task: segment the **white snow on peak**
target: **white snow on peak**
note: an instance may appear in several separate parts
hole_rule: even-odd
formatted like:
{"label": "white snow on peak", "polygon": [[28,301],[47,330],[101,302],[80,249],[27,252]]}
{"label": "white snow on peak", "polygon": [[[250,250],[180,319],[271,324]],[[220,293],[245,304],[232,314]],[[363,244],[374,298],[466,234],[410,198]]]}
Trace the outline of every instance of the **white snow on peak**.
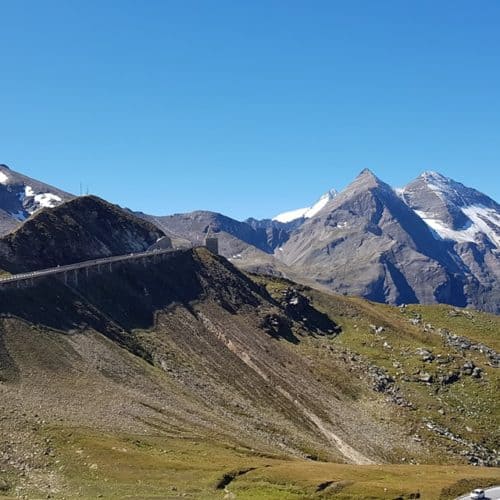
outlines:
{"label": "white snow on peak", "polygon": [[[431,229],[437,238],[450,240],[460,242],[476,242],[481,238],[481,234],[485,236],[498,248],[500,248],[500,214],[496,209],[487,207],[479,203],[474,203],[459,208],[468,219],[467,224],[463,227],[456,230],[448,226],[443,220],[437,219],[430,212],[422,211],[415,211],[427,224]],[[450,200],[457,199],[463,199],[461,195],[461,185],[449,178],[432,170],[421,173],[420,177],[432,191],[446,203]],[[404,200],[404,191],[402,195]]]}
{"label": "white snow on peak", "polygon": [[[447,226],[443,221],[429,217],[427,213],[423,211],[415,211],[426,223],[433,231],[438,238],[460,242],[476,242],[481,233],[487,236],[490,241],[500,250],[500,215],[496,210],[480,205],[471,205],[460,209],[468,218],[471,222],[461,229],[455,230]],[[486,218],[491,224],[485,223]]]}
{"label": "white snow on peak", "polygon": [[28,197],[32,197],[36,195],[31,187],[31,186],[25,186],[25,196]]}
{"label": "white snow on peak", "polygon": [[272,220],[284,223],[290,222],[297,219],[302,218],[310,218],[317,214],[321,210],[325,207],[327,203],[335,197],[339,193],[334,189],[328,190],[328,192],[321,196],[319,200],[313,205],[309,207],[302,208],[290,211],[284,212],[274,217]]}
{"label": "white snow on peak", "polygon": [[428,170],[423,172],[420,176],[422,178],[426,180],[447,181],[451,180],[438,172],[430,170]]}
{"label": "white snow on peak", "polygon": [[439,197],[443,199],[446,194],[458,194],[456,189],[457,183],[451,179],[437,172],[433,171],[425,171],[419,177],[424,180],[429,188],[436,193]]}
{"label": "white snow on peak", "polygon": [[7,183],[9,179],[7,175],[4,173],[0,171],[0,182],[1,184],[5,184]]}

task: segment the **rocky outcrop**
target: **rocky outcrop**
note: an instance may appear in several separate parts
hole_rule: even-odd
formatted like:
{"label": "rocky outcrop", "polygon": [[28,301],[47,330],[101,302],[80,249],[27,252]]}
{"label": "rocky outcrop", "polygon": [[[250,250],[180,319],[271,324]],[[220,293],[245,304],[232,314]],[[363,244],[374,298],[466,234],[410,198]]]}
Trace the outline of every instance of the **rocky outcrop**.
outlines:
{"label": "rocky outcrop", "polygon": [[334,335],[340,333],[340,327],[327,316],[311,306],[309,299],[294,288],[291,287],[284,289],[281,293],[280,305],[289,317],[303,324],[311,331],[321,335]]}

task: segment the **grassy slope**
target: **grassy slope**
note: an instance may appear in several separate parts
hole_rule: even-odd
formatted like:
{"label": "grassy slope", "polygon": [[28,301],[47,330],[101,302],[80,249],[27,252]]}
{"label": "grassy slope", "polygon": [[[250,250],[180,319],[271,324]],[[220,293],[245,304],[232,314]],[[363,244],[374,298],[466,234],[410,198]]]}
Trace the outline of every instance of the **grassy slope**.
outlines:
{"label": "grassy slope", "polygon": [[[445,344],[437,331],[440,327],[476,342],[481,342],[499,352],[500,348],[500,317],[471,310],[462,310],[446,305],[427,306],[415,305],[399,308],[350,297],[323,292],[296,285],[298,289],[310,298],[314,306],[336,320],[342,328],[342,334],[332,340],[321,338],[308,338],[298,347],[315,359],[318,373],[327,371],[332,358],[330,351],[323,348],[330,345],[336,350],[344,348],[350,353],[359,354],[365,362],[381,367],[395,379],[402,392],[414,404],[415,410],[403,412],[401,416],[413,422],[415,433],[435,441],[438,448],[444,443],[424,427],[423,420],[429,420],[449,429],[457,435],[496,448],[500,439],[499,431],[500,411],[499,403],[500,381],[498,369],[492,367],[484,355],[474,350],[458,351]],[[468,359],[483,370],[483,377],[478,380],[463,375],[456,384],[442,385],[436,380],[441,375],[451,371],[458,372]],[[272,296],[279,297],[282,290],[290,286],[286,280],[254,277],[258,281],[265,284]],[[450,359],[449,363],[424,362],[416,352],[417,348],[425,348],[434,354]],[[419,372],[429,373],[435,378],[432,384],[414,382]],[[372,332],[370,325],[383,326],[385,331],[377,335]],[[420,324],[412,325],[410,319],[421,316]],[[446,444],[453,448],[453,444],[446,440]]]}

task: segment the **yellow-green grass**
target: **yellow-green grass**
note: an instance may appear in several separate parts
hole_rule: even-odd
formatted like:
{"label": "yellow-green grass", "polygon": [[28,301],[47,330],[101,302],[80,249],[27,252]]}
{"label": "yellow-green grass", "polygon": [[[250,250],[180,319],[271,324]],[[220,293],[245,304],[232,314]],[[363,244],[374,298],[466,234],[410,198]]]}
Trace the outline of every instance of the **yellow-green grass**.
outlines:
{"label": "yellow-green grass", "polygon": [[[299,499],[320,497],[346,499],[387,499],[418,492],[423,499],[453,498],[471,485],[484,487],[500,481],[500,469],[463,466],[432,466],[382,465],[360,466],[287,459],[277,456],[267,456],[212,439],[186,435],[173,436],[115,435],[98,433],[85,429],[51,429],[51,437],[55,452],[52,466],[59,476],[58,486],[50,492],[51,498],[184,498],[217,499],[232,493],[239,499]],[[29,498],[39,498],[39,491],[26,491]],[[224,477],[231,479],[226,486],[219,484]]]}
{"label": "yellow-green grass", "polygon": [[260,498],[253,495],[252,490],[256,485],[264,491],[266,486],[270,488],[279,486],[289,488],[290,496],[283,495],[283,498],[316,498],[321,484],[324,488],[323,495],[328,498],[351,499],[386,499],[418,493],[425,499],[450,498],[449,493],[454,494],[454,485],[459,481],[466,481],[478,485],[494,484],[500,480],[499,469],[480,469],[464,466],[426,466],[386,465],[360,466],[326,463],[314,463],[298,461],[272,465],[268,468],[255,470],[236,480],[231,490],[235,492],[238,498]]}
{"label": "yellow-green grass", "polygon": [[445,328],[456,334],[466,337],[475,341],[483,343],[497,351],[500,351],[500,316],[484,313],[469,309],[463,309],[445,305],[409,305],[404,310],[404,315],[409,316],[416,314],[421,314],[423,323],[430,323],[437,328]]}

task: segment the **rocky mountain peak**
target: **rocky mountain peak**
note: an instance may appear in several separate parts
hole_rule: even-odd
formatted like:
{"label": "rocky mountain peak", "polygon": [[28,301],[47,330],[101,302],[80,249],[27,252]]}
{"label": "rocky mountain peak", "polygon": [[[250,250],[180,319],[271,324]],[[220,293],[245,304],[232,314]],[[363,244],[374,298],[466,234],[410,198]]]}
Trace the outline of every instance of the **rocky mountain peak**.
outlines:
{"label": "rocky mountain peak", "polygon": [[432,192],[434,196],[440,198],[443,203],[460,207],[464,207],[476,204],[481,204],[488,207],[498,207],[497,203],[489,197],[478,191],[439,173],[434,171],[426,171],[402,189],[401,192],[406,195],[405,199],[417,192]]}
{"label": "rocky mountain peak", "polygon": [[354,180],[348,187],[346,190],[353,186],[376,187],[376,186],[385,185],[375,174],[374,172],[367,168],[364,168],[358,175]]}
{"label": "rocky mountain peak", "polygon": [[457,242],[468,242],[473,243],[483,241],[485,236],[494,246],[500,246],[500,205],[484,194],[436,172],[426,171],[399,191],[401,198],[411,208],[432,228],[436,237]]}
{"label": "rocky mountain peak", "polygon": [[438,172],[430,170],[429,170],[422,172],[419,177],[420,178],[421,178],[427,182],[444,182],[448,183],[453,180],[449,178]]}
{"label": "rocky mountain peak", "polygon": [[392,188],[381,180],[369,169],[365,168],[358,175],[344,190],[340,192],[336,200],[337,205],[344,201],[353,197],[357,197],[359,194],[364,193],[369,194],[370,191],[376,190],[377,192],[384,193],[389,196],[392,196],[393,192]]}
{"label": "rocky mountain peak", "polygon": [[361,170],[357,177],[357,178],[364,177],[371,177],[377,179],[377,177],[374,173],[373,171],[368,168],[363,168],[365,169]]}
{"label": "rocky mountain peak", "polygon": [[[498,281],[500,277],[500,205],[487,196],[435,171],[425,171],[403,188],[395,190],[376,176],[370,169],[366,168],[340,193],[331,188],[311,206],[283,213],[273,219],[239,221],[218,213],[200,210],[191,213],[166,216],[135,215],[154,224],[176,241],[177,246],[201,245],[208,233],[218,236],[220,253],[242,268],[256,272],[276,273],[317,282],[334,290],[389,303],[412,302],[430,303],[445,302],[460,306],[469,305],[496,312],[499,303]],[[144,227],[116,212],[117,208],[94,197],[80,197],[69,203],[73,196],[0,165],[0,234],[21,228],[0,241],[0,268],[15,272],[101,256],[138,251],[157,239],[154,227]]]}

